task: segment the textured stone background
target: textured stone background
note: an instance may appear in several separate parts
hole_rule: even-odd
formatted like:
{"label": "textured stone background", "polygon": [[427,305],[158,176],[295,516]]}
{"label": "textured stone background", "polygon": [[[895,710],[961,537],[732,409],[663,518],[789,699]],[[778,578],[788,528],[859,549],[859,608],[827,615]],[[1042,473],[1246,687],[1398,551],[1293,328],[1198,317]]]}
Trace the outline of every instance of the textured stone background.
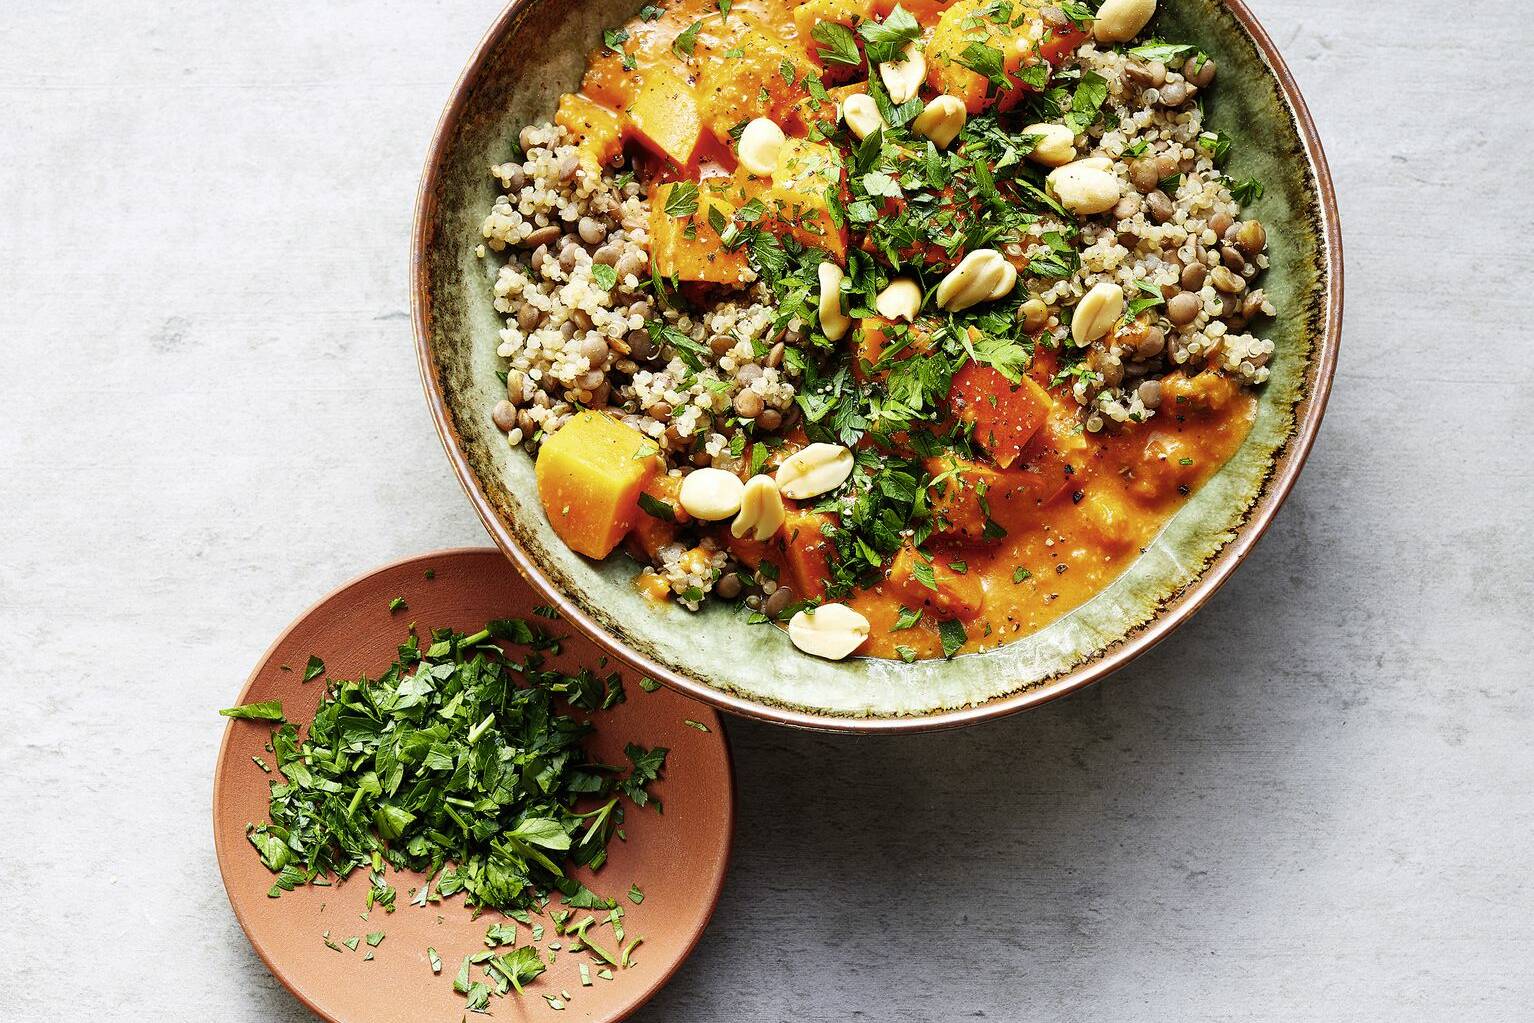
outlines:
{"label": "textured stone background", "polygon": [[[742,811],[737,854],[724,901],[698,953],[639,1020],[1052,1019],[1515,1020],[1534,1013],[1534,693],[1529,686],[1533,341],[1527,324],[1534,225],[1527,196],[1534,33],[1515,5],[1446,22],[1440,5],[1255,0],[1307,94],[1334,163],[1346,231],[1349,316],[1333,401],[1311,463],[1268,538],[1206,610],[1154,653],[1090,692],[992,726],[921,738],[856,740],[733,724]],[[407,317],[407,233],[426,141],[454,77],[498,6],[493,0],[16,2],[0,8],[0,608],[10,653],[0,670],[10,718],[0,745],[1,1018],[299,1022],[310,1017],[257,962],[230,915],[211,851],[207,806],[223,706],[274,634],[315,597],[358,571],[405,554],[486,539],[449,471],[421,401]]]}

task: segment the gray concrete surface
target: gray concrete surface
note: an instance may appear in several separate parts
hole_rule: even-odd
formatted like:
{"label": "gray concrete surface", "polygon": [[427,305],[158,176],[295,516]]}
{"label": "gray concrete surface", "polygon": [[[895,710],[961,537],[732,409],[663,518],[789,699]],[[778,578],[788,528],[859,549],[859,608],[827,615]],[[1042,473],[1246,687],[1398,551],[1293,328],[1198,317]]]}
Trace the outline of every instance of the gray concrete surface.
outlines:
{"label": "gray concrete surface", "polygon": [[[1334,399],[1310,465],[1271,533],[1221,595],[1171,641],[1100,687],[1023,717],[959,733],[871,742],[733,725],[742,811],[735,869],[705,944],[640,1020],[1510,1020],[1534,1018],[1534,795],[1531,554],[1530,295],[1534,221],[1527,198],[1534,36],[1528,21],[1467,7],[1455,26],[1428,0],[1389,5],[1255,0],[1307,93],[1334,162],[1348,244],[1348,322]],[[452,80],[497,6],[492,2],[20,2],[0,6],[0,602],[9,654],[0,668],[8,719],[1,742],[0,1018],[299,1022],[310,1017],[256,961],[229,913],[210,849],[207,803],[223,705],[275,632],[316,595],[360,570],[406,553],[485,540],[440,451],[420,397],[406,313],[407,225],[425,143]]]}

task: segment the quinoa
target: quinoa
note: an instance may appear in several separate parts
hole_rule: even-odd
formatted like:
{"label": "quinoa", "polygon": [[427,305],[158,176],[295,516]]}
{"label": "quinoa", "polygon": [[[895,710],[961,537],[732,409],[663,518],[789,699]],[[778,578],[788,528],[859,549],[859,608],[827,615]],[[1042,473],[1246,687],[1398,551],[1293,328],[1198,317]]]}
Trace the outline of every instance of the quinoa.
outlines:
{"label": "quinoa", "polygon": [[[1248,256],[1238,244],[1241,209],[1215,159],[1219,138],[1205,131],[1202,111],[1184,73],[1088,43],[1075,52],[1074,64],[1102,76],[1108,82],[1107,116],[1077,144],[1082,156],[1108,157],[1120,182],[1122,199],[1107,217],[1079,220],[1079,267],[1063,280],[1031,279],[1030,294],[1049,307],[1047,325],[1052,329],[1063,323],[1061,314],[1101,281],[1117,283],[1130,298],[1156,294],[1168,299],[1184,290],[1185,273],[1198,302],[1196,315],[1181,327],[1164,318],[1146,328],[1126,320],[1124,328],[1095,345],[1087,360],[1093,372],[1073,381],[1072,395],[1082,407],[1085,428],[1098,432],[1108,423],[1144,422],[1156,413],[1160,378],[1183,367],[1212,362],[1248,386],[1266,382],[1274,345],[1245,331],[1251,320],[1277,312],[1254,279],[1269,266],[1261,247]],[[1020,249],[1026,259],[1048,254],[1050,246],[1041,240]],[[1068,232],[1072,225],[1046,219],[1036,233]],[[1169,194],[1160,187],[1174,177],[1177,185]],[[1225,292],[1215,285],[1217,276],[1233,290]],[[1183,102],[1170,103],[1181,91]],[[1214,229],[1227,224],[1224,236]]]}
{"label": "quinoa", "polygon": [[[774,311],[760,287],[735,292],[694,315],[674,308],[658,308],[650,288],[648,202],[634,174],[595,166],[582,160],[576,142],[563,127],[546,123],[525,127],[518,136],[523,157],[490,168],[504,190],[482,223],[480,256],[507,255],[494,276],[495,308],[507,318],[499,333],[498,353],[505,361],[506,396],[492,415],[511,443],[533,450],[579,408],[603,408],[656,440],[668,465],[740,467],[744,446],[726,420],[753,419],[758,433],[780,430],[794,418],[795,371],[784,363],[784,344],[803,340],[794,330],[771,337]],[[670,340],[678,335],[692,343],[681,354]]]}

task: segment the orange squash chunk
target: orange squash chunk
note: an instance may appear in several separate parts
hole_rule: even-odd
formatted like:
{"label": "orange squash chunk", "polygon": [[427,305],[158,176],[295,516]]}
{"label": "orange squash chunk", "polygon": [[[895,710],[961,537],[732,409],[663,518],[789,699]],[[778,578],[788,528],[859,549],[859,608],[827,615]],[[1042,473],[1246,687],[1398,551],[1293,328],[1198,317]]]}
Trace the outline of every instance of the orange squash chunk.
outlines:
{"label": "orange squash chunk", "polygon": [[1219,411],[1241,394],[1239,382],[1218,372],[1206,369],[1190,377],[1183,373],[1173,373],[1163,380],[1163,408],[1173,408],[1178,413],[1194,411]]}
{"label": "orange squash chunk", "polygon": [[728,191],[728,179],[720,179],[714,184],[706,181],[697,185],[697,209],[687,216],[676,216],[667,211],[667,205],[684,183],[659,184],[652,192],[650,214],[651,258],[656,273],[663,277],[720,284],[739,284],[749,276],[749,265],[744,247],[726,248],[720,236],[721,225],[729,225],[736,209],[724,196]]}
{"label": "orange squash chunk", "polygon": [[598,559],[605,558],[634,526],[639,515],[638,494],[661,468],[655,443],[638,431],[603,414],[587,411],[577,414],[543,443],[534,468],[541,502],[552,527],[566,544],[581,554]]}
{"label": "orange squash chunk", "polygon": [[[928,82],[934,90],[961,98],[972,115],[995,103],[1003,110],[1017,106],[1030,90],[1017,75],[1019,68],[1043,61],[1057,63],[1085,40],[1085,33],[1073,25],[1061,34],[1049,28],[1038,11],[1046,4],[1040,0],[1013,0],[1007,17],[1000,17],[991,0],[959,0],[941,14],[927,46]],[[976,43],[1002,53],[1003,74],[1011,87],[998,91],[985,76],[965,65],[961,59],[965,49]]]}
{"label": "orange squash chunk", "polygon": [[1147,439],[1129,488],[1139,498],[1152,502],[1159,502],[1173,495],[1178,486],[1190,486],[1195,483],[1207,459],[1201,447],[1191,443],[1173,431],[1155,430]]}
{"label": "orange squash chunk", "polygon": [[680,168],[685,170],[695,163],[702,124],[694,92],[679,76],[662,67],[652,67],[645,72],[642,83],[627,114],[636,134],[648,147]]}
{"label": "orange squash chunk", "polygon": [[1025,376],[1015,385],[994,368],[970,362],[954,376],[949,399],[961,419],[973,425],[974,440],[1001,466],[1006,467],[1017,461],[1026,445],[1044,424],[1054,406],[1053,398],[1031,377]]}
{"label": "orange squash chunk", "polygon": [[998,538],[986,536],[987,511],[992,515],[1009,500],[1010,489],[1018,482],[1015,473],[1006,473],[970,460],[949,455],[927,459],[924,466],[937,482],[927,490],[933,513],[934,532],[973,541],[983,541]]}
{"label": "orange squash chunk", "polygon": [[[741,56],[710,55],[703,64],[697,84],[698,106],[703,126],[723,145],[732,148],[731,132],[739,125],[758,117],[767,117],[786,129],[798,120],[797,108],[806,95],[801,85],[806,75],[815,71],[803,49],[796,44],[779,40],[756,28],[749,28],[736,39],[732,52],[744,52]],[[782,70],[785,65],[793,69],[794,83],[787,82]]]}
{"label": "orange squash chunk", "polygon": [[828,192],[845,201],[845,169],[830,146],[790,137],[782,146],[770,185],[763,187],[761,180],[738,172],[737,179],[743,193],[755,195],[765,208],[761,223],[776,235],[792,237],[807,246],[825,249],[839,262],[846,258],[848,232],[845,222],[838,226],[832,214]]}
{"label": "orange squash chunk", "polygon": [[854,30],[862,22],[876,19],[877,7],[875,0],[807,0],[794,10],[793,19],[801,41],[817,64],[821,65],[821,75],[825,80],[838,81],[859,73],[858,69],[835,63],[824,64],[817,54],[820,44],[811,37],[815,26],[822,22],[840,24]]}
{"label": "orange squash chunk", "polygon": [[680,491],[682,478],[661,471],[641,488],[641,492],[658,503],[671,508],[671,519],[650,514],[641,508],[629,537],[629,545],[639,551],[647,561],[654,561],[662,548],[675,541],[680,527],[690,521],[691,517],[680,505]]}
{"label": "orange squash chunk", "polygon": [[1086,540],[1103,550],[1116,553],[1128,550],[1135,542],[1134,523],[1138,517],[1121,493],[1102,487],[1088,485],[1083,497],[1076,507],[1081,522],[1089,536],[1073,538],[1079,542]]}
{"label": "orange squash chunk", "polygon": [[791,509],[787,511],[785,524],[778,534],[782,539],[789,580],[802,600],[820,597],[831,576],[829,560],[833,547],[823,528],[833,522],[829,515],[817,512]]}
{"label": "orange squash chunk", "polygon": [[[888,573],[888,587],[906,606],[934,613],[939,617],[969,619],[978,616],[984,605],[984,591],[980,576],[962,573],[951,568],[944,555],[939,555],[931,562],[906,546],[896,556]],[[932,585],[928,585],[929,572]]]}
{"label": "orange squash chunk", "polygon": [[1078,425],[1063,415],[1052,415],[1024,449],[1017,467],[1029,477],[1028,487],[1036,496],[1036,505],[1043,505],[1058,495],[1074,482],[1079,484],[1086,469],[1091,448]]}
{"label": "orange squash chunk", "polygon": [[556,123],[564,127],[576,137],[578,151],[583,161],[591,170],[609,167],[621,156],[625,123],[621,114],[578,93],[569,93],[562,96],[555,118]]}

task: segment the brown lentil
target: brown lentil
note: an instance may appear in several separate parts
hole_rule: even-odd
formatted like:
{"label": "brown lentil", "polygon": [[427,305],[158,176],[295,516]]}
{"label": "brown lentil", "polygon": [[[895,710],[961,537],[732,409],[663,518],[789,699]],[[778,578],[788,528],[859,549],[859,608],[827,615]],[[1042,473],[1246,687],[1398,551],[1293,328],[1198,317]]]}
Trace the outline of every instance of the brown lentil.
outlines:
{"label": "brown lentil", "polygon": [[1215,61],[1211,58],[1196,55],[1187,59],[1182,68],[1182,72],[1186,80],[1201,89],[1208,88],[1215,79],[1217,68]]}
{"label": "brown lentil", "polygon": [[1182,327],[1194,322],[1202,308],[1202,302],[1197,294],[1190,292],[1181,292],[1168,301],[1166,313],[1169,320],[1175,325]]}
{"label": "brown lentil", "polygon": [[733,402],[733,406],[737,414],[744,419],[755,419],[764,411],[765,403],[760,395],[749,389],[743,389],[736,394]]}
{"label": "brown lentil", "polygon": [[519,243],[526,248],[536,248],[550,243],[560,238],[562,232],[558,226],[549,225],[535,229]]}

